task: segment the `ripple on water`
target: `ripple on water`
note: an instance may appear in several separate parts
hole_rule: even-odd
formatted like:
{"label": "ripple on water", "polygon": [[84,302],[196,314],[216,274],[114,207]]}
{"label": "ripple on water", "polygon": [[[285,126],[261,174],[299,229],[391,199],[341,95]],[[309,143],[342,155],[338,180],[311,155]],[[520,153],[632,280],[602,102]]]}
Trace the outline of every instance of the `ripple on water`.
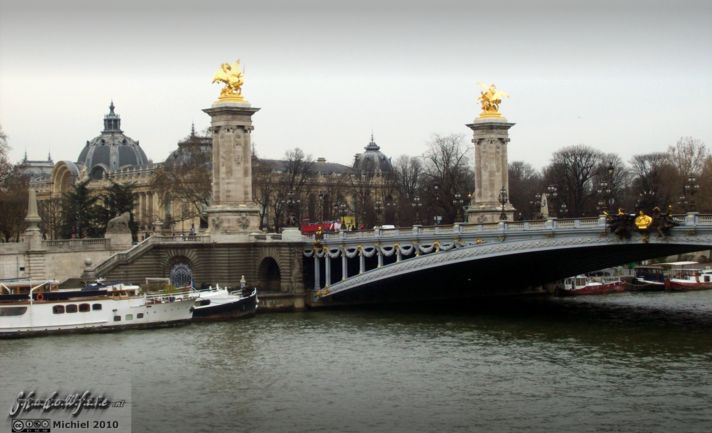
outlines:
{"label": "ripple on water", "polygon": [[262,315],[250,320],[201,324],[171,329],[0,341],[0,363],[3,367],[3,389],[42,388],[61,377],[76,383],[110,385],[121,379],[132,383],[134,428],[138,431],[210,432],[236,426],[235,431],[387,432],[556,431],[712,431],[712,291],[680,294],[625,294],[614,296],[493,303],[471,309],[387,308]]}

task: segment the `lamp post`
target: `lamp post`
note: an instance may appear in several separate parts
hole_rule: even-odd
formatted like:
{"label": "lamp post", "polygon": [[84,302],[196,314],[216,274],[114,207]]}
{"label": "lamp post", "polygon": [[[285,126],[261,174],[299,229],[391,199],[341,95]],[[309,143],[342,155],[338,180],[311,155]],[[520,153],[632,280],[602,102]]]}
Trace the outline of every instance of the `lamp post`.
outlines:
{"label": "lamp post", "polygon": [[420,197],[417,195],[413,197],[413,202],[412,200],[411,204],[415,211],[415,225],[420,224],[420,209],[422,205]]}
{"label": "lamp post", "polygon": [[561,217],[565,217],[568,211],[566,203],[561,203],[559,210],[559,214]]}
{"label": "lamp post", "polygon": [[320,210],[321,210],[319,218],[320,218],[320,222],[322,222],[326,220],[326,213],[325,200],[327,196],[327,194],[323,191],[318,194],[320,205]]}
{"label": "lamp post", "polygon": [[397,226],[398,219],[397,216],[397,211],[396,207],[397,205],[396,201],[392,197],[388,197],[385,202],[386,213],[385,211],[384,214],[386,215],[390,215],[393,219]]}
{"label": "lamp post", "polygon": [[636,207],[640,210],[648,208],[649,209],[654,207],[655,201],[655,191],[651,190],[644,190],[639,193],[639,198],[636,203]]}
{"label": "lamp post", "polygon": [[508,200],[508,196],[507,192],[504,187],[502,187],[499,193],[498,199],[500,204],[501,204],[501,213],[499,219],[502,221],[507,220],[507,216],[505,210],[505,206]]}
{"label": "lamp post", "polygon": [[293,226],[298,224],[297,223],[294,213],[294,208],[295,206],[299,207],[300,201],[297,197],[296,199],[293,191],[290,191],[287,195],[286,203],[288,208],[288,224]]}
{"label": "lamp post", "polygon": [[[555,213],[556,211],[556,201],[558,197],[558,190],[556,186],[552,184],[547,187],[548,197],[551,197],[552,207]],[[547,202],[547,207],[548,205],[548,200]]]}
{"label": "lamp post", "polygon": [[541,193],[536,193],[533,200],[530,200],[529,203],[531,207],[532,211],[532,219],[538,219],[540,218],[541,204],[541,200],[542,196]]}
{"label": "lamp post", "polygon": [[685,210],[691,212],[696,212],[696,204],[694,198],[695,193],[698,192],[700,186],[699,185],[695,177],[691,176],[687,178],[687,182],[684,186],[685,195],[688,196],[689,194],[689,209]]}
{"label": "lamp post", "polygon": [[374,208],[376,215],[376,225],[380,225],[381,224],[380,220],[381,220],[380,216],[383,210],[383,202],[379,199],[375,202],[374,207]]}
{"label": "lamp post", "polygon": [[457,221],[460,217],[461,210],[465,202],[460,193],[455,193],[453,198],[452,203],[455,208],[456,212],[455,218]]}
{"label": "lamp post", "polygon": [[612,195],[613,181],[613,176],[615,169],[612,162],[609,160],[606,171],[606,178],[600,182],[597,189],[597,193],[601,198],[598,202],[598,208],[599,212],[608,211],[613,207],[615,200]]}

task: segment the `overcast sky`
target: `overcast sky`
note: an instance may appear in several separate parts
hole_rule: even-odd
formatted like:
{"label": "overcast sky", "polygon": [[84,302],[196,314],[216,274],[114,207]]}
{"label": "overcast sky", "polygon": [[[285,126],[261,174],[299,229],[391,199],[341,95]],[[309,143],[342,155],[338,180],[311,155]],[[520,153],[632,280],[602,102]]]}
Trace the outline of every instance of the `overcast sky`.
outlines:
{"label": "overcast sky", "polygon": [[85,142],[99,134],[110,100],[114,100],[125,133],[139,142],[150,159],[161,162],[189,132],[192,121],[199,131],[209,126],[209,117],[203,112],[219,95],[219,86],[210,81],[220,63],[240,58],[246,70],[243,94],[260,110],[254,117],[253,139],[259,157],[281,158],[287,150],[298,146],[310,155],[348,164],[367,143],[372,129],[383,152],[390,156],[422,154],[432,134],[471,134],[467,126],[479,113],[477,81],[492,82],[512,96],[502,103],[501,111],[515,125],[511,130],[510,161],[524,160],[539,168],[547,164],[554,150],[580,142],[629,159],[634,154],[665,150],[682,136],[694,136],[712,147],[712,2],[708,1],[516,1],[356,1],[341,5],[336,1],[200,1],[192,6],[176,6],[173,1],[75,1],[48,2],[0,0],[0,123],[10,142],[12,160],[19,160],[26,150],[30,159],[44,159],[50,150],[54,160],[76,160]]}

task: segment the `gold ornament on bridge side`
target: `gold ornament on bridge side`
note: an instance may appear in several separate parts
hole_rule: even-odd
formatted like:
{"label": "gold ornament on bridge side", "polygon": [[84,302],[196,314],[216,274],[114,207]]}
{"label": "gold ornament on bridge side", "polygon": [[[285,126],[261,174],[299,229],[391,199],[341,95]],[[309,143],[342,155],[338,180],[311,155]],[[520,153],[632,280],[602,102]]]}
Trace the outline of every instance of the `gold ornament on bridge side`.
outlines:
{"label": "gold ornament on bridge side", "polygon": [[247,102],[245,98],[242,95],[242,90],[241,88],[244,83],[244,77],[239,59],[232,63],[223,63],[216,72],[211,83],[223,83],[224,85],[220,93],[219,100],[222,101]]}
{"label": "gold ornament on bridge side", "polygon": [[647,230],[653,222],[653,218],[648,215],[647,215],[641,210],[638,215],[635,219],[635,224],[639,230]]}
{"label": "gold ornament on bridge side", "polygon": [[510,97],[507,93],[498,90],[493,83],[488,86],[481,82],[478,82],[482,90],[478,99],[481,103],[482,111],[480,114],[480,118],[496,117],[502,117],[501,113],[498,111],[503,97]]}

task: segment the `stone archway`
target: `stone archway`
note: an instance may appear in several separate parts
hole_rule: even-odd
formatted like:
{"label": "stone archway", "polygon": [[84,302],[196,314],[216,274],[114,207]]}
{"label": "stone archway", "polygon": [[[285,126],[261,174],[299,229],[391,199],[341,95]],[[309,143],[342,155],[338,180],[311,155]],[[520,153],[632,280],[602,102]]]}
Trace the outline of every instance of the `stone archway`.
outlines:
{"label": "stone archway", "polygon": [[270,257],[265,257],[260,263],[258,270],[258,278],[260,289],[268,291],[281,291],[281,272],[278,264],[274,258]]}

